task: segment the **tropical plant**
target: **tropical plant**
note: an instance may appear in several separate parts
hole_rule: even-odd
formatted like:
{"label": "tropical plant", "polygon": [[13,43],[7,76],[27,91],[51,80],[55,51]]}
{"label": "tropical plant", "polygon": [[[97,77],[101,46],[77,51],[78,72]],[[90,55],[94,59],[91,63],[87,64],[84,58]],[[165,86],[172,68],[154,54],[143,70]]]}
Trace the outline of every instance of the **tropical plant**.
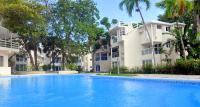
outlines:
{"label": "tropical plant", "polygon": [[192,14],[193,12],[193,20],[194,18],[193,25],[194,25],[193,29],[194,33],[195,33],[199,34],[197,35],[200,36],[199,32],[200,34],[200,22],[199,24],[200,18],[200,1],[198,0],[194,0],[194,6]]}
{"label": "tropical plant", "polygon": [[110,69],[110,73],[113,74],[119,74],[118,70],[119,68],[120,73],[128,73],[129,71],[127,67],[118,67],[120,68],[116,67],[112,67],[114,68]]}
{"label": "tropical plant", "polygon": [[[146,9],[149,9],[150,7],[150,1],[148,0],[122,0],[119,5],[121,10],[123,10],[124,5],[130,17],[131,16],[132,16],[133,11],[136,10],[137,13],[138,11],[142,20],[142,24],[143,24],[145,29],[147,33],[147,35],[150,41],[152,50],[154,50],[154,44],[152,40],[151,36],[148,29],[143,16],[141,10],[140,5],[138,4],[143,3],[146,5]],[[153,61],[154,59],[153,63],[154,62],[153,64],[155,64],[155,53],[156,52],[152,51],[153,55]]]}
{"label": "tropical plant", "polygon": [[[35,71],[36,70],[40,69],[38,68],[37,55],[38,51],[40,51],[40,47],[39,46],[41,38],[43,38],[46,34],[45,26],[46,27],[45,19],[43,16],[43,11],[45,8],[45,7],[36,1],[32,0],[27,1],[23,0],[15,0],[11,1],[5,0],[1,0],[0,5],[0,15],[2,18],[2,25],[10,30],[11,32],[16,33],[19,35],[19,42],[21,46],[25,49],[28,54],[29,55],[31,64]],[[32,50],[34,54],[32,56],[31,52]],[[33,58],[34,55],[34,60]]]}
{"label": "tropical plant", "polygon": [[[179,29],[179,25],[178,21],[180,17],[184,15],[186,13],[187,13],[191,12],[192,8],[192,3],[190,1],[184,0],[162,0],[162,1],[157,3],[156,5],[157,7],[165,9],[165,14],[166,16],[171,18],[175,20],[176,22],[176,27],[178,30],[176,31],[180,32],[177,34],[180,34],[182,31],[182,29]],[[185,53],[186,51],[183,39],[183,35],[179,35],[180,36],[180,40],[182,51],[182,53],[185,60],[186,58],[186,53]]]}

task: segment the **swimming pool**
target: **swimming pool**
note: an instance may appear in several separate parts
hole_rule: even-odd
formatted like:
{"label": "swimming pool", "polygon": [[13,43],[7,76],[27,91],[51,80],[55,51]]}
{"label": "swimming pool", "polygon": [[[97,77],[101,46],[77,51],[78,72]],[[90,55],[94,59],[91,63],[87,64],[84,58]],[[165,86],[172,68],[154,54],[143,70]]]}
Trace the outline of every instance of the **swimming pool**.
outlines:
{"label": "swimming pool", "polygon": [[46,76],[25,76],[3,77],[0,78],[0,107],[200,107],[200,83],[168,81],[162,80],[135,79],[115,77],[107,77],[84,75],[48,75]]}

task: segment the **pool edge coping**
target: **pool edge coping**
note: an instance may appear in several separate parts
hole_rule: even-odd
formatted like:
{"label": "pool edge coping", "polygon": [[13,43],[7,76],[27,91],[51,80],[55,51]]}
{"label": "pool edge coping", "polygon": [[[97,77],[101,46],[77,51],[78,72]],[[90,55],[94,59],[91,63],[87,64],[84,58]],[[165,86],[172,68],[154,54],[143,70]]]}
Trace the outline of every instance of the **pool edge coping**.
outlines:
{"label": "pool edge coping", "polygon": [[104,75],[88,74],[61,74],[63,75],[57,74],[43,74],[39,75],[31,74],[29,75],[18,75],[4,76],[0,76],[0,78],[8,78],[12,77],[10,78],[24,77],[28,77],[43,76],[81,76],[96,77],[111,78],[115,78],[126,79],[137,80],[135,79],[140,80],[145,80],[156,81],[177,82],[184,83],[182,82],[187,83],[195,83],[200,85],[200,79],[181,79],[169,78],[153,77],[145,77],[129,76],[131,77],[123,76],[114,76]]}

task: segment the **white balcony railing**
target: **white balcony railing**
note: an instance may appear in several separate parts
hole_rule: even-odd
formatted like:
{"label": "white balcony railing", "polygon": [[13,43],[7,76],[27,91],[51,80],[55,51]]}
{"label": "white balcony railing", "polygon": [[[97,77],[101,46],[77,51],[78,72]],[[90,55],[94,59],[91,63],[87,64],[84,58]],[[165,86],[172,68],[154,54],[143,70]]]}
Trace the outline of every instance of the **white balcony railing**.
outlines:
{"label": "white balcony railing", "polygon": [[0,39],[0,47],[8,48],[15,49],[19,49],[19,44],[16,42],[10,40],[6,40]]}
{"label": "white balcony railing", "polygon": [[[146,55],[153,54],[153,49],[149,48],[144,49],[142,51],[142,55]],[[154,48],[154,53],[157,54],[161,54],[160,48]]]}
{"label": "white balcony railing", "polygon": [[143,50],[142,51],[142,55],[145,55],[152,54],[152,52],[153,52],[151,48],[147,48]]}

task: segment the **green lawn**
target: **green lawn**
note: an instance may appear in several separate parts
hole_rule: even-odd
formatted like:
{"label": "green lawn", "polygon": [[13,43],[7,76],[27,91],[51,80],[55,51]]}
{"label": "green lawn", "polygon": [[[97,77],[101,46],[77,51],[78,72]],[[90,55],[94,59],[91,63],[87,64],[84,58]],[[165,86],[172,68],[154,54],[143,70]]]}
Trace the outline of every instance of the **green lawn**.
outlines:
{"label": "green lawn", "polygon": [[135,74],[112,74],[104,73],[100,73],[96,75],[109,76],[138,76]]}

